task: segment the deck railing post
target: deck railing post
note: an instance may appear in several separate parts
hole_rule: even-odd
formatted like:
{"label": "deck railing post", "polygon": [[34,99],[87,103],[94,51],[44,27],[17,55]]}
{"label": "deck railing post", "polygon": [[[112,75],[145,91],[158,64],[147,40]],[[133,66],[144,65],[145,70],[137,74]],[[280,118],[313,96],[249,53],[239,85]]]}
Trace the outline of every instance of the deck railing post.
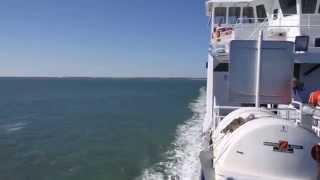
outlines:
{"label": "deck railing post", "polygon": [[259,33],[259,37],[257,41],[257,54],[256,71],[256,80],[255,94],[256,96],[255,101],[255,105],[258,109],[260,106],[260,86],[261,64],[261,53],[263,37],[263,33],[262,29]]}

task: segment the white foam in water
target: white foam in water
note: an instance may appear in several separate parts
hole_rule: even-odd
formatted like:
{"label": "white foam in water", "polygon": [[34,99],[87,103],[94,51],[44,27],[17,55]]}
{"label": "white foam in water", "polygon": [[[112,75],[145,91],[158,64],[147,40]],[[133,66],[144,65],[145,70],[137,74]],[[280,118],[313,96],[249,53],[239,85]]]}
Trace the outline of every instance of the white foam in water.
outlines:
{"label": "white foam in water", "polygon": [[9,125],[4,125],[3,128],[8,132],[13,132],[18,131],[24,128],[27,124],[27,122],[16,122],[18,123],[7,124]]}
{"label": "white foam in water", "polygon": [[200,167],[199,154],[201,147],[201,141],[202,123],[205,115],[205,111],[206,95],[205,88],[201,88],[199,96],[194,102],[190,103],[190,107],[193,112],[193,117],[188,120],[183,124],[178,126],[176,138],[173,144],[173,149],[167,152],[167,158],[164,162],[160,162],[153,166],[145,170],[142,175],[139,179],[146,180],[198,180],[200,175]]}

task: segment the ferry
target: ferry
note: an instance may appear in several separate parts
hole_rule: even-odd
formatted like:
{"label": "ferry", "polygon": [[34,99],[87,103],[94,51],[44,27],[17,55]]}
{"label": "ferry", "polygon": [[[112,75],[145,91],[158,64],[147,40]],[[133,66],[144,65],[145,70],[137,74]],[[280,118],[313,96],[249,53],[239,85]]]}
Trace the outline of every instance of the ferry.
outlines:
{"label": "ferry", "polygon": [[320,78],[320,0],[206,0],[205,5],[210,27],[209,40],[208,60],[206,65],[207,71],[207,87],[206,116],[203,123],[202,136],[203,140],[202,147],[199,157],[201,164],[201,172],[198,179],[205,180],[320,180]]}

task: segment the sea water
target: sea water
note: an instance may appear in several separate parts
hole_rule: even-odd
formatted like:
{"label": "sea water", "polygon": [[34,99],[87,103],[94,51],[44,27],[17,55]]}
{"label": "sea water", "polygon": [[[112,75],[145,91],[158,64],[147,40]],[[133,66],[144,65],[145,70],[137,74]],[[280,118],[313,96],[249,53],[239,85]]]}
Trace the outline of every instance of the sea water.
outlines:
{"label": "sea water", "polygon": [[128,79],[94,78],[0,78],[0,179],[7,180],[136,180],[170,179],[178,177],[186,180],[197,179],[200,170],[198,156],[200,145],[201,128],[205,107],[205,81],[196,79]]}

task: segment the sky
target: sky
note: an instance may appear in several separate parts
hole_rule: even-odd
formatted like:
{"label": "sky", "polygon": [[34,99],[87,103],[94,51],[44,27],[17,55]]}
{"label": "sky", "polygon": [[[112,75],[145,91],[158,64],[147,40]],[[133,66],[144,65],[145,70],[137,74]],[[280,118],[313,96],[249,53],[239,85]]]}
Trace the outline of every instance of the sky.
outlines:
{"label": "sky", "polygon": [[208,35],[209,31],[208,20],[205,14],[204,0],[2,0],[0,7],[0,76],[79,76],[102,77],[204,77],[208,46]]}

